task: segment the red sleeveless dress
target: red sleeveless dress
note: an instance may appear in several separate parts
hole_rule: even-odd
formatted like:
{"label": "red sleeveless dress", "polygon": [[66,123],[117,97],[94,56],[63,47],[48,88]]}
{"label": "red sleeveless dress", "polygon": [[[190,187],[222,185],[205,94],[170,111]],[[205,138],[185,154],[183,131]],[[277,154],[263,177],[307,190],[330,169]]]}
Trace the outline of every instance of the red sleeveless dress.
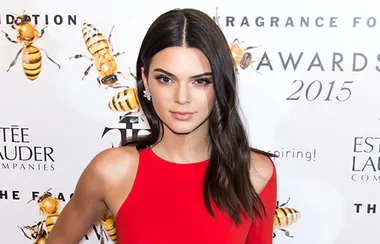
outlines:
{"label": "red sleeveless dress", "polygon": [[245,219],[242,225],[236,227],[231,219],[224,213],[215,208],[216,219],[208,213],[203,201],[203,177],[208,160],[189,164],[179,164],[167,161],[157,156],[150,147],[140,152],[140,156],[137,174],[133,187],[129,195],[118,211],[115,222],[118,242],[120,244],[272,244],[272,236],[274,216],[276,205],[276,170],[274,169],[271,179],[259,195],[266,207],[267,217],[263,220],[258,219],[254,227],[249,219]]}

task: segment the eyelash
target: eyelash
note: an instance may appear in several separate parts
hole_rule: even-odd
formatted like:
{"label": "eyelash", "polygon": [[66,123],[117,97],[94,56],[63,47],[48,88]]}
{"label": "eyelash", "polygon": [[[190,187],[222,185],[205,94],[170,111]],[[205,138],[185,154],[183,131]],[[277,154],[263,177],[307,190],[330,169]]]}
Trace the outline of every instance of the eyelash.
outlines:
{"label": "eyelash", "polygon": [[[194,81],[198,84],[196,85],[205,86],[209,84],[212,83],[210,79],[206,78],[201,78]],[[158,75],[154,78],[157,80],[162,83],[166,83],[170,82],[167,80],[171,80],[171,78],[167,76],[163,75]]]}
{"label": "eyelash", "polygon": [[163,83],[167,83],[168,81],[166,80],[171,79],[167,76],[162,75],[158,75],[154,78],[157,80]]}

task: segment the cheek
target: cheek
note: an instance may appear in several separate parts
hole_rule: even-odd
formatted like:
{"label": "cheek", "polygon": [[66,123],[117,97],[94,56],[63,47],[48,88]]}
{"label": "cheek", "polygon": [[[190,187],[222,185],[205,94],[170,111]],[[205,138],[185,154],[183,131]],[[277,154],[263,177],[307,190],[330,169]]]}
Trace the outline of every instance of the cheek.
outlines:
{"label": "cheek", "polygon": [[166,91],[161,89],[162,90],[155,90],[154,94],[152,91],[152,98],[153,98],[151,102],[152,102],[154,108],[158,114],[162,111],[166,110],[167,109],[172,98],[170,93]]}
{"label": "cheek", "polygon": [[193,98],[196,100],[197,106],[203,108],[202,110],[203,110],[206,112],[210,112],[215,99],[215,96],[213,90],[209,91],[205,91],[201,93],[199,93]]}
{"label": "cheek", "polygon": [[215,100],[215,95],[214,91],[211,91],[209,95],[208,93],[208,103],[211,108]]}

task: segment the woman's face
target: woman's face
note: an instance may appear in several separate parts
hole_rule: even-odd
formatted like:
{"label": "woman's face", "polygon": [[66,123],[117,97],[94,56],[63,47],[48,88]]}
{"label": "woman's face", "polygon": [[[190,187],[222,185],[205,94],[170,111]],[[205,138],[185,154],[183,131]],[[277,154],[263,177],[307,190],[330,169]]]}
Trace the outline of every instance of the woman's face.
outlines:
{"label": "woman's face", "polygon": [[167,128],[169,128],[173,133],[180,134],[187,134],[202,128],[207,130],[208,126],[208,117],[210,113],[214,99],[214,92],[211,69],[209,62],[205,55],[199,49],[184,47],[171,47],[163,50],[156,54],[152,59],[149,71],[148,77],[145,77],[143,67],[142,69],[144,86],[149,88],[152,99],[151,101],[157,114]]}

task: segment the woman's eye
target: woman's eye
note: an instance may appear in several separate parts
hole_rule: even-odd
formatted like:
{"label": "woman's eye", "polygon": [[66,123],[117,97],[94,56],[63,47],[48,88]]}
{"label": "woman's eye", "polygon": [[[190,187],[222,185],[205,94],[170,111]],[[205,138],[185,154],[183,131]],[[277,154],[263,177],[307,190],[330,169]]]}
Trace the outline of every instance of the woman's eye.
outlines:
{"label": "woman's eye", "polygon": [[195,83],[198,85],[206,85],[212,82],[208,79],[202,78],[204,79],[199,79],[195,80]]}
{"label": "woman's eye", "polygon": [[157,76],[156,79],[159,81],[166,83],[171,82],[171,79],[169,77],[160,75],[161,76]]}

